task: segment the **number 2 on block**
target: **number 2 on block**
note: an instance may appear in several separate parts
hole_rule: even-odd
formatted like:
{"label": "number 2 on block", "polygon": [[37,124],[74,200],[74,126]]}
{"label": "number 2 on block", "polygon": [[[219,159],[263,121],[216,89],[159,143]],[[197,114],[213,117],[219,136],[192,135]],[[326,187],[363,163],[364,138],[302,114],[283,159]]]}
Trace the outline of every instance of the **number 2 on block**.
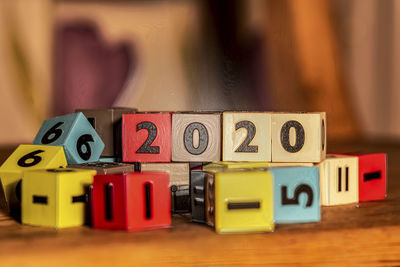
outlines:
{"label": "number 2 on block", "polygon": [[152,122],[144,121],[146,122],[142,122],[137,125],[136,130],[137,132],[145,128],[148,132],[148,136],[146,140],[143,144],[136,152],[137,153],[157,154],[161,153],[160,152],[159,146],[151,146],[157,136],[157,127]]}

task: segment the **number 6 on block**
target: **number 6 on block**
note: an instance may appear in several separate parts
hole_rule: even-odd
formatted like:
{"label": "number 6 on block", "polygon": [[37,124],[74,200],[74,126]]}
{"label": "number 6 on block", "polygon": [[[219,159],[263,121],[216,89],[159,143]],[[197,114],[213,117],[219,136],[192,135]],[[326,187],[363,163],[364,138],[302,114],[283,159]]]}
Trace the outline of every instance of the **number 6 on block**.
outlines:
{"label": "number 6 on block", "polygon": [[104,148],[104,143],[89,122],[82,113],[79,112],[53,118],[45,121],[42,125],[32,144],[40,145],[63,146],[64,148],[68,164],[77,164],[96,161],[98,160]]}
{"label": "number 6 on block", "polygon": [[136,113],[134,114],[124,114],[122,120],[122,139],[123,161],[126,162],[171,162],[171,113]]}

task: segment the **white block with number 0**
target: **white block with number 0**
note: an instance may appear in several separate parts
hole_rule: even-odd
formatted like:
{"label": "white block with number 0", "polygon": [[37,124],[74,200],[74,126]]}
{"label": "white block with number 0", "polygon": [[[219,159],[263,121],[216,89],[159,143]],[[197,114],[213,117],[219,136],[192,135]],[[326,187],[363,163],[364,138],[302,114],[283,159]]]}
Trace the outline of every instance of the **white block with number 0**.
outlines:
{"label": "white block with number 0", "polygon": [[262,113],[244,112],[223,112],[223,161],[271,161],[271,114],[266,112]]}
{"label": "white block with number 0", "polygon": [[326,115],[324,111],[320,113],[272,113],[272,162],[320,162],[326,157]]}

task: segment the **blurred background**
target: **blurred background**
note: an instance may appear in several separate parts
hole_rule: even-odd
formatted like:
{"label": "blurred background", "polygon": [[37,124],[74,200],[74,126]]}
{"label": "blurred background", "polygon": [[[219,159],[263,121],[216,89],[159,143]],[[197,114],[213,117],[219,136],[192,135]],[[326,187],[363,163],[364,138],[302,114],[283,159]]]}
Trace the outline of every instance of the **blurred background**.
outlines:
{"label": "blurred background", "polygon": [[136,107],[143,111],[228,110],[315,111],[326,111],[328,118],[328,138],[332,141],[363,139],[391,140],[400,138],[400,1],[392,0],[270,0],[163,0],[102,1],[0,0],[0,144],[28,143],[32,141],[43,120],[52,116],[73,112],[77,108],[124,106]]}

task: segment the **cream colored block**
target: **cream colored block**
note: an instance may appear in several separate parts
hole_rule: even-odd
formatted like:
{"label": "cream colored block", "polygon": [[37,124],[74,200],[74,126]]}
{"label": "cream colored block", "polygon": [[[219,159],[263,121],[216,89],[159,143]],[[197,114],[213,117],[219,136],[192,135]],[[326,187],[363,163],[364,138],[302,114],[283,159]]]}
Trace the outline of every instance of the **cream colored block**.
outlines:
{"label": "cream colored block", "polygon": [[340,205],[343,204],[358,203],[359,197],[358,191],[359,187],[358,174],[358,157],[348,156],[329,156],[319,164],[321,199],[321,205],[326,206]]}
{"label": "cream colored block", "polygon": [[185,185],[189,185],[189,178],[190,172],[189,163],[141,163],[141,171],[154,171],[165,172],[169,173],[170,177],[170,181],[169,186],[176,185],[176,186]]}
{"label": "cream colored block", "polygon": [[203,113],[173,113],[172,118],[172,161],[184,162],[193,161],[202,162],[219,161],[221,157],[221,117],[220,113],[211,114]]}
{"label": "cream colored block", "polygon": [[271,161],[271,114],[265,112],[261,113],[245,112],[223,112],[223,151],[222,155],[223,161],[251,161],[266,162]]}
{"label": "cream colored block", "polygon": [[272,162],[313,162],[317,163],[322,161],[326,155],[326,115],[324,111],[320,113],[272,113]]}
{"label": "cream colored block", "polygon": [[281,167],[291,167],[298,166],[311,167],[315,165],[313,163],[293,162],[242,162],[236,161],[238,162],[230,161],[223,161],[221,162],[215,162],[204,165],[202,169],[206,171],[228,169],[255,169],[260,168]]}

